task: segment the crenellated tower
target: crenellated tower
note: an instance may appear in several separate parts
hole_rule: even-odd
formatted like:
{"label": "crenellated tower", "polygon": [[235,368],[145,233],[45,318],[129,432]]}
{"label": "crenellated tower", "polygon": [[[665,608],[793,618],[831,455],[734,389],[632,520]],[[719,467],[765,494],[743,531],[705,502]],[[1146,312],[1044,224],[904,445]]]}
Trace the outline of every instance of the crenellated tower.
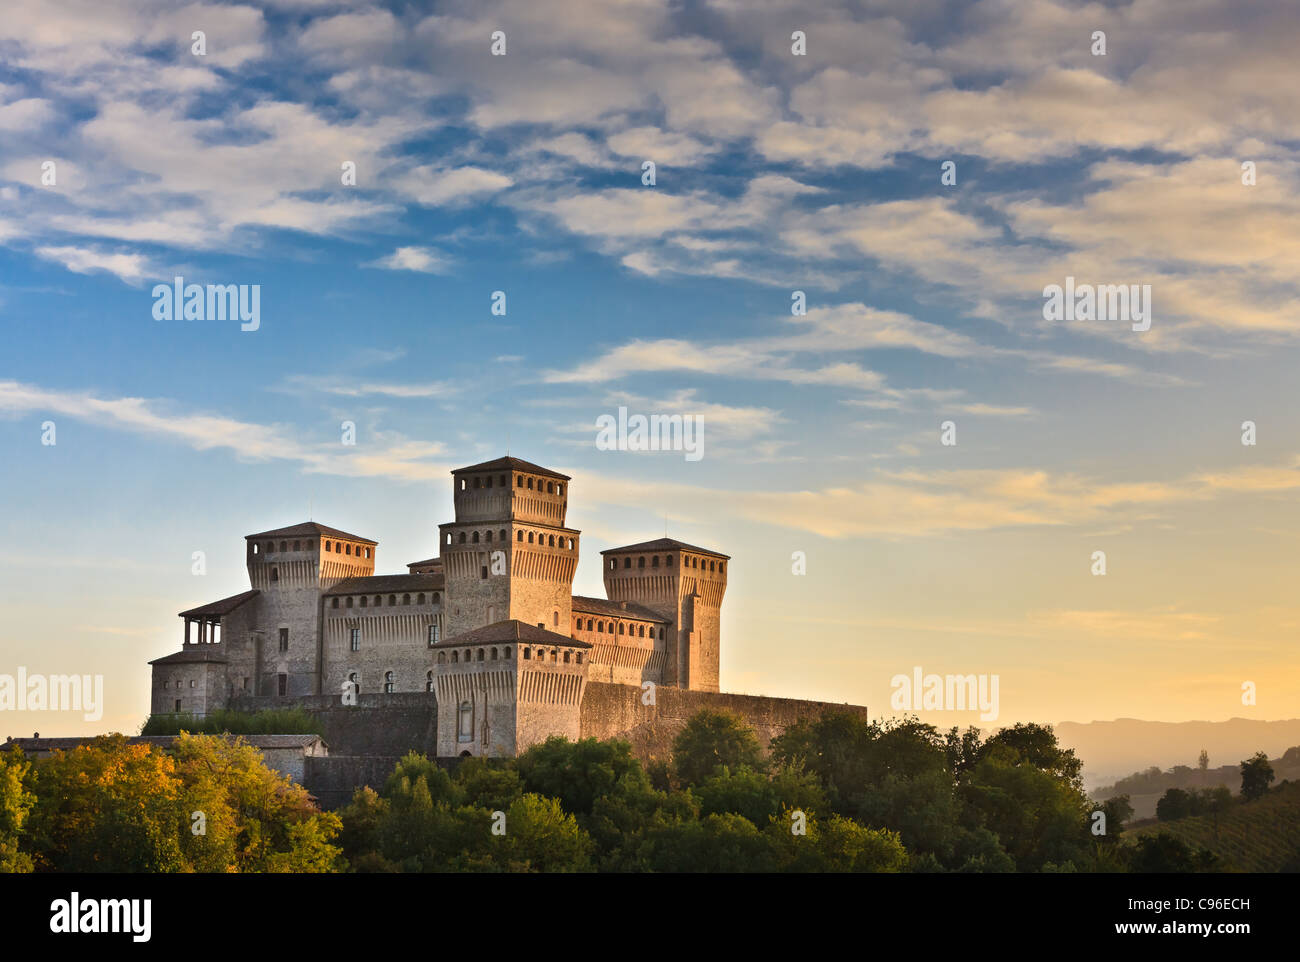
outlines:
{"label": "crenellated tower", "polygon": [[453,471],[455,521],[439,526],[440,555],[446,582],[447,601],[444,609],[447,638],[510,619],[553,632],[567,633],[571,615],[572,584],[578,557],[580,531],[565,527],[570,477],[516,458],[505,457]]}
{"label": "crenellated tower", "polygon": [[668,621],[663,684],[704,691],[719,692],[720,610],[727,583],[727,555],[667,538],[602,551],[603,576],[607,597],[614,602],[632,602],[656,612]]}

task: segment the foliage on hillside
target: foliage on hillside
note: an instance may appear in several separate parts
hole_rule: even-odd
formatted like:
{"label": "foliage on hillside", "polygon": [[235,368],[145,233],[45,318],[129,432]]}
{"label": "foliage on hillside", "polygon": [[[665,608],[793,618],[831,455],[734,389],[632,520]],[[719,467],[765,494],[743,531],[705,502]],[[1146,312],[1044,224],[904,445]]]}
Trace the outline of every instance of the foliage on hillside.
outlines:
{"label": "foliage on hillside", "polygon": [[1146,837],[1158,833],[1165,833],[1194,848],[1204,848],[1216,854],[1226,869],[1247,872],[1300,872],[1300,782],[1285,782],[1273,788],[1257,801],[1236,803],[1219,815],[1209,814],[1185,818],[1175,821],[1134,827],[1132,834],[1137,837]]}

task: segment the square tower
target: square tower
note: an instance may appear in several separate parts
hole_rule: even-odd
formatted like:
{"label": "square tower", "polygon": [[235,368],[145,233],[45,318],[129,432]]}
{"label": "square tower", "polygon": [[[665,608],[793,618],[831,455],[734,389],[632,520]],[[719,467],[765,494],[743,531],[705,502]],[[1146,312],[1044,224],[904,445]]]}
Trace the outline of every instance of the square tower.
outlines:
{"label": "square tower", "polygon": [[556,734],[577,742],[580,736],[581,704],[586,682],[591,644],[511,619],[464,633],[436,645],[433,669],[437,704],[437,754],[442,757],[461,756],[503,757],[516,755]]}
{"label": "square tower", "polygon": [[604,584],[609,601],[635,603],[660,614],[668,623],[662,683],[692,690],[719,692],[720,636],[720,610],[727,583],[727,566],[730,556],[667,538],[601,551]]}
{"label": "square tower", "polygon": [[500,621],[511,620],[557,632],[567,631],[571,615],[572,584],[578,557],[580,531],[565,527],[569,477],[516,458],[506,457],[453,471],[455,520],[439,526],[439,546],[446,586],[445,622],[447,639]]}

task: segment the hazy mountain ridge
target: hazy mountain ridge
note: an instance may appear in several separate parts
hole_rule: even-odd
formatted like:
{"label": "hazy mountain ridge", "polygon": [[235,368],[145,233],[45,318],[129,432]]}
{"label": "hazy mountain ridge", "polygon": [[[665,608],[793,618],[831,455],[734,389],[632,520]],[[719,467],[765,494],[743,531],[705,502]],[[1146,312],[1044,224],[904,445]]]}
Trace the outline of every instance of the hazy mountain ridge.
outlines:
{"label": "hazy mountain ridge", "polygon": [[1234,718],[1224,721],[1155,722],[1121,717],[1112,721],[1060,722],[1054,726],[1060,745],[1073,749],[1083,762],[1085,786],[1090,789],[1113,784],[1120,779],[1156,766],[1164,770],[1182,764],[1195,769],[1201,749],[1207,750],[1211,769],[1238,764],[1258,751],[1263,751],[1271,758],[1281,757],[1289,747],[1300,745],[1300,719],[1273,721]]}

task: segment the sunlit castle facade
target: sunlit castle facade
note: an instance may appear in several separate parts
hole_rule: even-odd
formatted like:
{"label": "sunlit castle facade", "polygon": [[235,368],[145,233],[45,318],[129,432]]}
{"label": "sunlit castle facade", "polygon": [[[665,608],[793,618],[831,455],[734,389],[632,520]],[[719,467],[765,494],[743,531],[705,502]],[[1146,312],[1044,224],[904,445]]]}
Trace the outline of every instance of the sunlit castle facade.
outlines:
{"label": "sunlit castle facade", "polygon": [[567,526],[570,477],[508,456],[453,471],[455,519],[439,526],[437,556],[408,564],[404,574],[375,575],[377,542],[313,522],[246,535],[249,591],[179,613],[185,624],[182,650],[152,662],[152,712],[204,714],[245,699],[335,695],[345,702],[356,693],[429,693],[436,704],[438,755],[511,755],[555,733],[578,738],[581,700],[588,681],[641,687],[645,682],[703,692],[719,691],[720,610],[727,583],[728,555],[665,538],[602,551],[606,599],[572,595],[581,531]]}

